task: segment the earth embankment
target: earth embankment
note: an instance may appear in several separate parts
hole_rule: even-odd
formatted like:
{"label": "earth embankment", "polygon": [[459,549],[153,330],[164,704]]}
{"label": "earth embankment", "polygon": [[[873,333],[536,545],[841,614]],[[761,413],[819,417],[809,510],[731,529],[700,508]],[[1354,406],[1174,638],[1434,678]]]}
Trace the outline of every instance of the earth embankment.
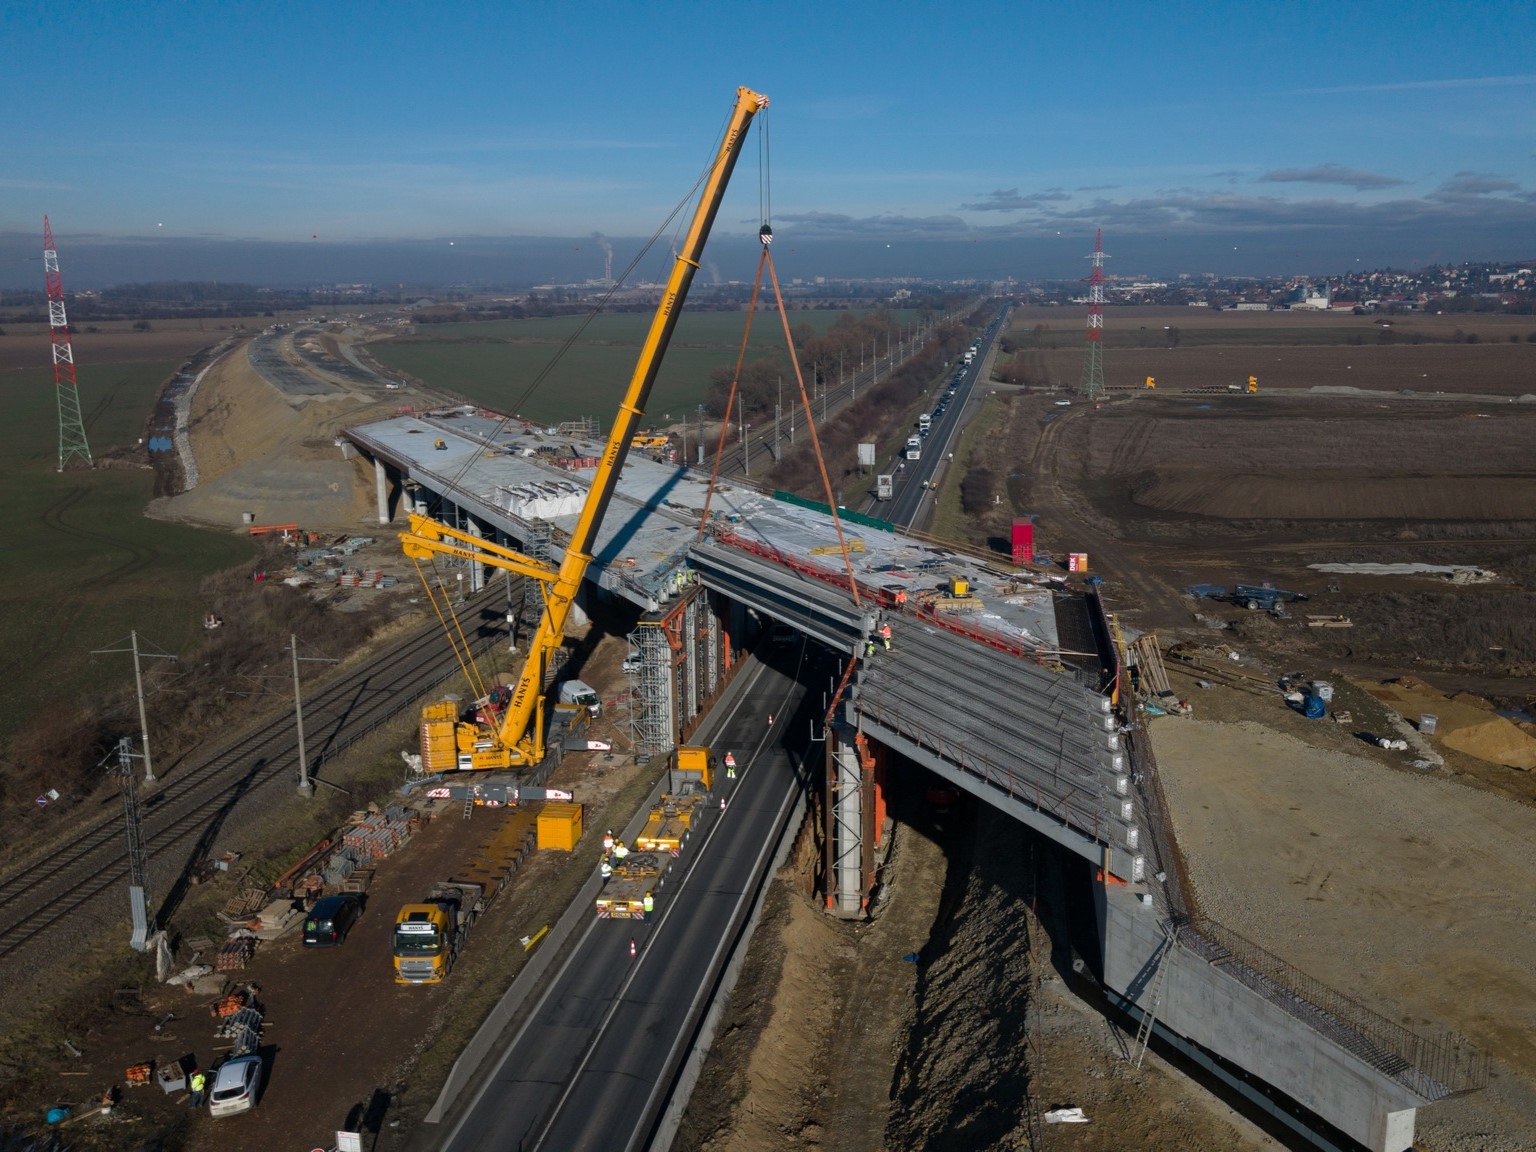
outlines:
{"label": "earth embankment", "polygon": [[374,504],[371,476],[355,453],[347,460],[334,440],[341,427],[389,415],[391,405],[347,390],[321,396],[292,397],[277,390],[251,366],[244,345],[208,368],[191,403],[190,434],[198,478],[196,488],[151,502],[148,515],[238,530],[246,512],[259,524],[295,524],[315,530],[343,530],[367,523]]}

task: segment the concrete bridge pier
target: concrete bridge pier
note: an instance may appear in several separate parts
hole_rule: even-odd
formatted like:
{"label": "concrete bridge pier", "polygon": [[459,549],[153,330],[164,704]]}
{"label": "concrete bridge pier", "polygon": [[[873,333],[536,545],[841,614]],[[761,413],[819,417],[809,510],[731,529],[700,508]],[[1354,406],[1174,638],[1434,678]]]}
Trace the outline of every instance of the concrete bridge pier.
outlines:
{"label": "concrete bridge pier", "polygon": [[[470,593],[475,594],[483,590],[485,586],[487,573],[487,566],[477,562],[470,561]],[[484,538],[484,533],[481,525],[473,516],[466,513],[464,517],[466,531],[478,540]]]}
{"label": "concrete bridge pier", "polygon": [[884,832],[884,799],[883,778],[875,746],[853,728],[840,720],[829,726],[826,735],[826,827],[824,837],[827,910],[840,918],[851,919],[865,915],[874,881],[874,856]]}
{"label": "concrete bridge pier", "polygon": [[390,525],[391,521],[389,498],[389,489],[388,468],[383,458],[375,456],[374,461],[375,489],[376,496],[378,523],[382,526]]}

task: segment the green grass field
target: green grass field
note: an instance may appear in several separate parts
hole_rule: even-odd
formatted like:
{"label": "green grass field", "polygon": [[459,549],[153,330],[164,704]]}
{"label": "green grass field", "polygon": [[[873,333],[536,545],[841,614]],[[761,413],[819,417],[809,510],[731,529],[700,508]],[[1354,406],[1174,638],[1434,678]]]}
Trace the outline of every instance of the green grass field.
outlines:
{"label": "green grass field", "polygon": [[[147,470],[114,467],[57,472],[58,417],[50,369],[5,372],[8,418],[0,428],[0,487],[5,491],[11,530],[0,554],[0,737],[8,736],[35,711],[87,697],[93,686],[131,682],[131,656],[91,656],[92,648],[115,647],[137,629],[145,645],[176,654],[201,632],[196,592],[203,575],[246,561],[256,551],[248,540],[145,519],[142,512],[153,493],[153,475]],[[176,362],[82,365],[80,395],[92,452],[98,458],[136,444],[161,382],[178,367]]]}
{"label": "green grass field", "polygon": [[[561,346],[581,324],[580,316],[422,326],[414,336],[373,343],[369,349],[380,361],[436,386],[499,410],[511,410],[542,423],[593,415],[607,428],[632,373],[651,316],[647,313],[599,315],[559,362],[551,362]],[[741,312],[684,314],[663,361],[650,401],[648,416],[657,422],[693,413],[706,394],[713,369],[733,367],[747,316]],[[792,372],[778,314],[761,312],[754,317],[747,359],[781,358],[787,378]],[[791,328],[823,332],[846,313],[835,311],[791,312]],[[919,317],[916,311],[891,311],[893,323],[910,325]],[[531,395],[528,391],[542,373],[547,373]]]}

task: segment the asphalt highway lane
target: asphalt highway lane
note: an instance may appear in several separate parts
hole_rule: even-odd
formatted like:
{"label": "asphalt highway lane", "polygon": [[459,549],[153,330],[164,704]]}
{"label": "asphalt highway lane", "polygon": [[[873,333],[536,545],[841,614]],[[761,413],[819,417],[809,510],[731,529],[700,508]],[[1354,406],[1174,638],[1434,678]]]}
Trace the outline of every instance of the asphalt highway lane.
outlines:
{"label": "asphalt highway lane", "polygon": [[751,680],[707,740],[718,758],[734,750],[740,778],[728,782],[719,768],[715,792],[728,800],[723,812],[713,805],[658,891],[653,922],[591,920],[523,1026],[512,1037],[491,1074],[462,1109],[442,1146],[447,1152],[505,1152],[512,1149],[622,1148],[645,1136],[670,1087],[670,1074],[691,1043],[700,993],[711,989],[752,903],[778,831],[793,804],[799,784],[797,766],[809,732],[807,716],[797,714],[804,691],[793,681],[799,646],[782,654],[786,667],[742,670]]}

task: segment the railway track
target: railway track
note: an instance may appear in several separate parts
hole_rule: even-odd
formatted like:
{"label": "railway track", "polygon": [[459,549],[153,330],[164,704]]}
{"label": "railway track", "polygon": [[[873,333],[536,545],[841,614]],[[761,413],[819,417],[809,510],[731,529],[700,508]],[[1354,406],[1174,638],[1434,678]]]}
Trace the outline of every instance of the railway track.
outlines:
{"label": "railway track", "polygon": [[[292,717],[286,710],[274,714],[207,755],[174,772],[157,790],[141,798],[145,845],[152,860],[196,836],[203,841],[198,850],[206,852],[242,800],[276,783],[297,784],[298,754]],[[320,686],[303,703],[311,774],[396,716],[402,706],[430,692],[456,672],[458,664],[433,623],[363,664]],[[0,961],[45,934],[110,889],[121,886],[128,874],[128,852],[121,817],[111,816],[82,829],[49,851],[0,877]],[[500,620],[501,587],[468,603],[464,612],[469,620],[494,605],[490,620]],[[484,623],[473,630],[471,644],[479,655],[506,634]]]}

